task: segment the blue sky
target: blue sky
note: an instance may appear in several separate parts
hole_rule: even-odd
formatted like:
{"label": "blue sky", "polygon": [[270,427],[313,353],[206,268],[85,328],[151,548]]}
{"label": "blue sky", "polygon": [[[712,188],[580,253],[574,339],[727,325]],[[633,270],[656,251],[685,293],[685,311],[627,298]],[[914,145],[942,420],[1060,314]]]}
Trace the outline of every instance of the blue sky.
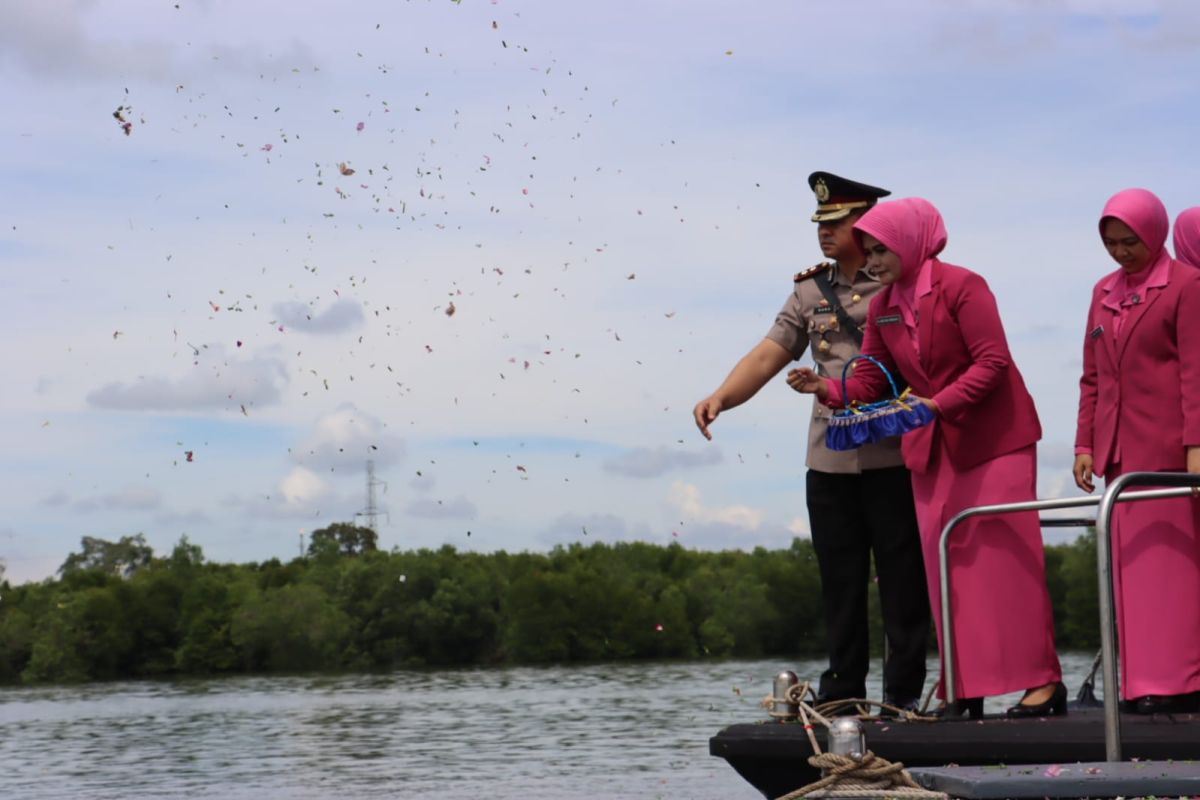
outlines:
{"label": "blue sky", "polygon": [[[301,535],[362,510],[367,458],[386,484],[383,546],[537,550],[572,541],[639,539],[704,547],[778,547],[807,532],[802,477],[808,403],[777,380],[746,406],[721,417],[708,444],[696,433],[689,412],[765,332],[791,288],[790,274],[819,260],[805,176],[821,168],[934,201],[951,232],[945,258],[983,273],[996,292],[1014,352],[1044,419],[1039,489],[1051,497],[1068,488],[1081,333],[1089,286],[1112,268],[1096,236],[1096,216],[1109,194],[1135,184],[1157,191],[1174,213],[1200,202],[1194,144],[1200,98],[1200,12],[1193,3],[1138,0],[886,3],[690,2],[571,4],[514,0],[328,3],[113,0],[13,0],[0,6],[0,78],[7,89],[0,155],[0,287],[5,293],[0,552],[11,580],[47,578],[84,537],[141,534],[161,553],[185,534],[216,561],[247,561],[294,555]],[[132,127],[127,137],[112,114],[119,106]]]}

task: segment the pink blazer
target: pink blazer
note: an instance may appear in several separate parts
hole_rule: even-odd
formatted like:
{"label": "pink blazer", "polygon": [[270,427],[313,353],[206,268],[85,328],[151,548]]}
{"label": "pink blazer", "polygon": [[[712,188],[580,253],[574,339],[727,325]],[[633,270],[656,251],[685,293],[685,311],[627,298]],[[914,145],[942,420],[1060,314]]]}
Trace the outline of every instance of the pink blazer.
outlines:
{"label": "pink blazer", "polygon": [[1104,477],[1119,460],[1122,471],[1184,471],[1186,464],[1186,447],[1200,445],[1200,272],[1172,259],[1166,286],[1147,289],[1144,302],[1134,306],[1123,323],[1119,339],[1112,335],[1114,311],[1101,305],[1106,293],[1100,287],[1105,278],[1094,287],[1085,336],[1076,441],[1076,447],[1092,450],[1095,473]]}
{"label": "pink blazer", "polygon": [[[907,467],[916,472],[927,472],[939,436],[944,440],[951,463],[958,469],[967,469],[1034,443],[1041,439],[1041,429],[1034,403],[1011,359],[995,299],[983,278],[974,272],[935,259],[931,265],[932,291],[918,299],[917,325],[919,361],[890,286],[872,300],[864,333],[863,350],[906,378],[916,395],[933,398],[941,411],[933,424],[904,435],[901,448]],[[864,364],[846,384],[850,398],[868,402],[891,393],[880,370]],[[840,381],[833,381],[828,401],[831,406],[841,406]]]}

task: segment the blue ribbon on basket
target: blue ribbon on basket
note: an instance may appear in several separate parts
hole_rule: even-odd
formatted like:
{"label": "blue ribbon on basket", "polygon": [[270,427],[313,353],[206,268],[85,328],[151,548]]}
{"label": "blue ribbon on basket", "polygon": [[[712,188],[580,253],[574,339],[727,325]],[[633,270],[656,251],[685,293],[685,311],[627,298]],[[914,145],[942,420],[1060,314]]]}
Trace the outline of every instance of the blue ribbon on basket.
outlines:
{"label": "blue ribbon on basket", "polygon": [[909,401],[910,389],[906,387],[903,393],[899,392],[892,375],[880,361],[868,355],[857,355],[847,361],[842,372],[842,398],[848,397],[846,384],[848,372],[852,364],[859,360],[867,360],[881,369],[888,380],[892,391],[892,398],[864,404],[852,402],[832,415],[826,433],[826,445],[830,450],[846,451],[893,436],[897,436],[933,422],[934,415],[931,409],[923,403]]}

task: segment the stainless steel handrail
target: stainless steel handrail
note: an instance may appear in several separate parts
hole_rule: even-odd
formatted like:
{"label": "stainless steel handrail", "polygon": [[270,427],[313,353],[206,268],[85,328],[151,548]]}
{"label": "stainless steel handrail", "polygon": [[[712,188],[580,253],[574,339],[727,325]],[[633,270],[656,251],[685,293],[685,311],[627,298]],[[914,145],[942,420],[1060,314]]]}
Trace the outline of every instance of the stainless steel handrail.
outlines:
{"label": "stainless steel handrail", "polygon": [[950,536],[958,525],[970,518],[987,514],[998,514],[1086,507],[1099,505],[1101,497],[1075,497],[1046,500],[1038,500],[973,507],[965,509],[954,516],[944,527],[939,540],[939,588],[941,597],[943,685],[948,712],[952,712],[956,697],[956,671],[949,568],[948,563],[948,544]]}
{"label": "stainless steel handrail", "polygon": [[[1191,488],[1149,490],[1120,495],[1128,485],[1200,486],[1200,474],[1137,472],[1120,476],[1111,483],[1100,496],[1038,500],[968,508],[957,514],[945,526],[939,539],[939,583],[943,634],[942,653],[945,699],[950,712],[956,699],[956,672],[948,558],[948,544],[951,533],[962,522],[974,516],[1097,506],[1097,548],[1101,634],[1105,686],[1106,756],[1109,761],[1121,761],[1117,685],[1111,585],[1111,543],[1109,533],[1112,508],[1115,503],[1189,496],[1193,493]],[[1091,524],[1089,520],[1073,520],[1081,525]]]}
{"label": "stainless steel handrail", "polygon": [[[1114,505],[1119,502],[1147,499],[1152,495],[1163,497],[1188,496],[1194,494],[1193,488],[1200,487],[1200,475],[1187,473],[1130,472],[1119,476],[1110,483],[1101,497],[1097,514],[1097,553],[1101,626],[1102,666],[1105,686],[1104,697],[1106,760],[1112,762],[1122,760],[1121,750],[1117,666],[1115,658],[1116,637],[1112,595],[1111,568],[1111,521]],[[1122,494],[1128,486],[1145,485],[1189,487],[1178,489],[1162,489]]]}

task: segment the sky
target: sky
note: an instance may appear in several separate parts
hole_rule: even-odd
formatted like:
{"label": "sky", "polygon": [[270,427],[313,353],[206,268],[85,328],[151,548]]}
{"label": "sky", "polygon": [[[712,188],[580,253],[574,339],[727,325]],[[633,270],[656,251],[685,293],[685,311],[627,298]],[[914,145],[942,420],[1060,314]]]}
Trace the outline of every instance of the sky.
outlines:
{"label": "sky", "polygon": [[803,485],[808,399],[790,392],[781,375],[746,405],[720,416],[707,443],[693,425],[691,410],[765,334],[792,288],[791,274],[820,261],[806,175],[820,169],[930,200],[942,210],[950,236],[943,258],[983,274],[996,294],[1014,357],[1034,396],[1046,431],[1038,453],[1041,497],[1076,493],[1069,476],[1084,320],[1091,285],[1113,268],[1096,233],[1099,212],[1109,195],[1133,185],[1155,190],[1173,213],[1200,203],[1200,164],[1194,156],[1200,97],[1200,5],[1184,0],[946,0],[728,3],[703,0],[582,4],[526,0],[363,0],[350,4],[256,0],[8,0],[0,5],[0,75],[7,107],[0,120],[0,291],[5,299],[0,400],[0,558],[12,582],[50,578],[85,535],[113,540],[140,533],[162,555],[185,535],[215,562],[293,558],[313,530],[365,511],[368,459],[374,462],[381,548],[544,551],[561,544],[639,540],[709,549],[779,547],[808,534]]}

